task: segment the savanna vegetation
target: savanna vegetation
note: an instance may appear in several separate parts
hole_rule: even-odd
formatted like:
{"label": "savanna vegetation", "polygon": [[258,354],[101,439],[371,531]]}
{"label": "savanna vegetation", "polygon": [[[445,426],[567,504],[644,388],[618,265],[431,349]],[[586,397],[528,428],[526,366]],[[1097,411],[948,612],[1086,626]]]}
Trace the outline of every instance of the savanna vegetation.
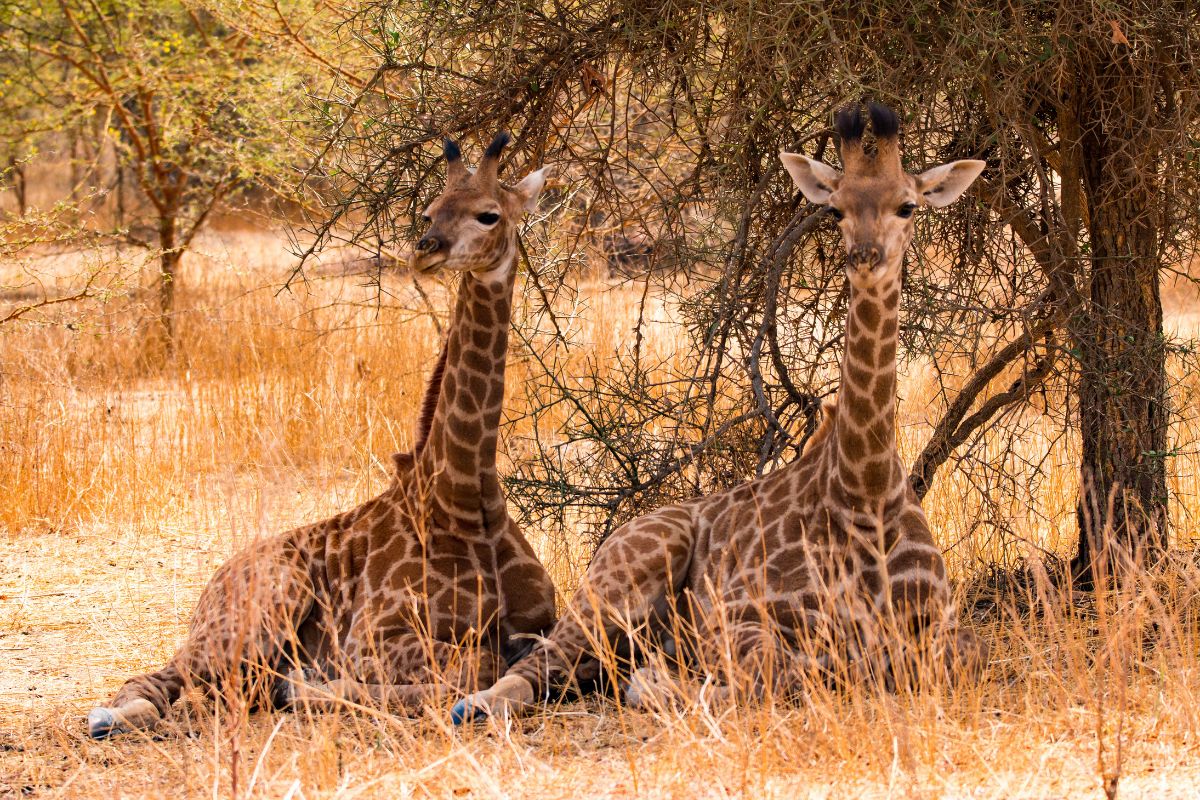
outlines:
{"label": "savanna vegetation", "polygon": [[[0,3],[0,407],[0,797],[178,796],[1193,797],[1200,788],[1200,592],[1196,229],[1200,214],[1200,9],[1190,2],[795,2],[364,2],[9,0]],[[182,633],[197,595],[217,565],[248,540],[345,509],[382,486],[391,453],[408,448],[424,382],[437,353],[454,283],[414,278],[403,265],[424,205],[440,190],[442,136],[478,147],[503,128],[515,136],[504,167],[513,174],[547,163],[555,175],[523,238],[502,460],[510,504],[565,597],[575,588],[594,548],[618,523],[669,501],[732,485],[794,459],[836,387],[846,296],[837,228],[796,192],[776,156],[783,149],[837,162],[832,110],[870,97],[900,110],[909,171],[967,156],[988,161],[981,182],[955,207],[922,213],[906,267],[901,336],[899,444],[955,581],[960,613],[993,643],[981,683],[891,692],[814,684],[804,697],[727,708],[698,696],[681,708],[633,712],[607,696],[566,702],[531,718],[455,731],[441,708],[412,721],[366,707],[340,714],[272,713],[188,703],[155,736],[88,742],[80,716],[128,675],[164,660]]]}

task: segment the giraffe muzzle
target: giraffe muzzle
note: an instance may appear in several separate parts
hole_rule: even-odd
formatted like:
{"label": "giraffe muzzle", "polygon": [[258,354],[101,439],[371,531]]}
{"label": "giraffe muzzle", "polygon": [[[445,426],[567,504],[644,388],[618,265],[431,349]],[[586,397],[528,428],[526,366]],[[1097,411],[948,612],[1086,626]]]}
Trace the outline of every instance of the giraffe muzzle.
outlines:
{"label": "giraffe muzzle", "polygon": [[882,265],[882,252],[877,246],[869,245],[858,245],[848,250],[847,261],[848,267],[855,270],[863,270],[874,269]]}

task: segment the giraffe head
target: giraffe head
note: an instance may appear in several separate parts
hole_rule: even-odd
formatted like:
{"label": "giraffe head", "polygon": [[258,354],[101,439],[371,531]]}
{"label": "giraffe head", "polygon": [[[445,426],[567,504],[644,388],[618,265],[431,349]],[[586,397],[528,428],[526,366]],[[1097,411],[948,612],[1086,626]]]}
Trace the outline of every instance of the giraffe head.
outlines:
{"label": "giraffe head", "polygon": [[545,170],[536,170],[512,187],[501,183],[498,177],[499,157],[509,138],[508,133],[500,133],[487,148],[477,170],[470,170],[464,165],[458,145],[450,139],[445,140],[444,151],[447,164],[446,188],[424,211],[423,218],[429,225],[427,232],[416,244],[410,259],[410,265],[416,272],[429,273],[442,268],[481,274],[487,274],[512,263],[522,215],[534,209],[545,181]]}
{"label": "giraffe head", "polygon": [[981,173],[986,163],[978,160],[958,160],[912,175],[902,170],[898,138],[899,121],[896,114],[885,106],[871,103],[868,110],[877,145],[874,156],[864,150],[862,139],[867,125],[858,106],[848,106],[837,113],[834,125],[840,137],[840,151],[844,172],[799,154],[781,153],[782,162],[808,201],[825,206],[838,222],[847,248],[847,274],[853,286],[868,286],[895,279],[899,274],[904,253],[912,240],[914,214],[921,206],[944,207],[958,198]]}

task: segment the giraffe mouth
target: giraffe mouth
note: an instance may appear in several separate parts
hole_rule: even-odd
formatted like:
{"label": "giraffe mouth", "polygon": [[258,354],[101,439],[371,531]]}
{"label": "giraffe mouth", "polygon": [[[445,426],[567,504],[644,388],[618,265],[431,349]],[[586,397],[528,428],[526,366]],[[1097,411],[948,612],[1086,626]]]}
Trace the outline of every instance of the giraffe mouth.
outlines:
{"label": "giraffe mouth", "polygon": [[856,261],[848,259],[846,263],[847,274],[852,280],[869,282],[881,279],[890,274],[897,265],[884,258],[878,260]]}
{"label": "giraffe mouth", "polygon": [[436,271],[440,268],[445,265],[446,257],[441,254],[432,254],[427,256],[419,253],[414,252],[410,258],[409,265],[412,270],[417,273],[423,275],[427,275]]}

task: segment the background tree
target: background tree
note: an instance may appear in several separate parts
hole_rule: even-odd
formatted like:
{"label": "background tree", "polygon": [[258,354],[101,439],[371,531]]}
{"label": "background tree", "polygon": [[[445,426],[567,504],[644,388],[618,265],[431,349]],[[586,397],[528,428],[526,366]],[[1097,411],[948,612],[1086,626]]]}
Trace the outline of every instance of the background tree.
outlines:
{"label": "background tree", "polygon": [[125,240],[154,249],[158,258],[157,311],[167,348],[175,344],[174,306],[180,259],[221,204],[251,187],[274,190],[295,166],[287,147],[289,127],[303,89],[280,52],[223,24],[200,6],[172,0],[136,0],[130,3],[97,3],[86,0],[33,1],[4,5],[0,28],[4,62],[15,67],[8,77],[38,87],[36,112],[78,121],[98,131],[92,148],[111,148],[115,157],[117,186],[128,176],[153,218],[151,240],[125,230]]}

